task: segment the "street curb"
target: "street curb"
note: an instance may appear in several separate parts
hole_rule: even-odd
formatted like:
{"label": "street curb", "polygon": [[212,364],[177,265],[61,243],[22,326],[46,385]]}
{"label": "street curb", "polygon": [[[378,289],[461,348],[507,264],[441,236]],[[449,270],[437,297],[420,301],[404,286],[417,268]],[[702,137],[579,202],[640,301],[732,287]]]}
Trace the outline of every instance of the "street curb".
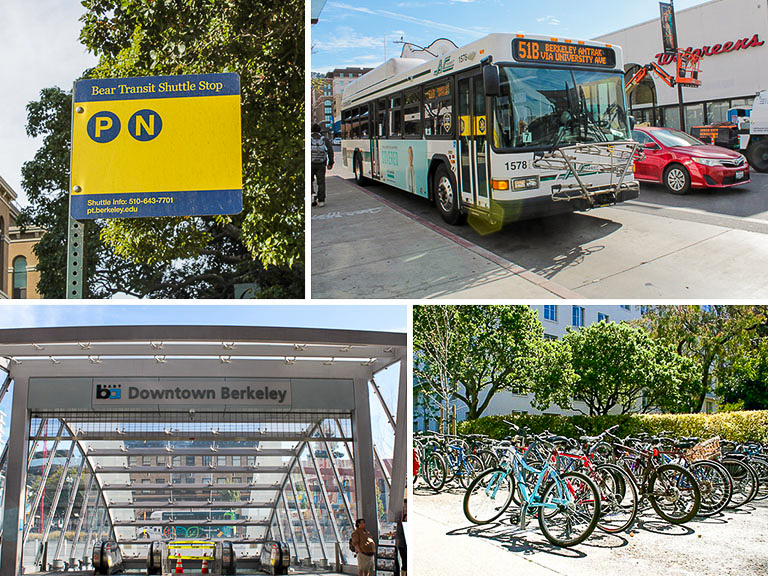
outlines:
{"label": "street curb", "polygon": [[335,174],[332,178],[337,178],[353,186],[370,197],[401,214],[406,216],[425,227],[435,232],[468,250],[529,282],[542,288],[556,296],[565,299],[584,299],[582,295],[553,281],[547,279],[484,248],[480,247],[461,237],[434,224],[421,217],[406,210],[394,203],[358,185],[352,180],[347,180]]}

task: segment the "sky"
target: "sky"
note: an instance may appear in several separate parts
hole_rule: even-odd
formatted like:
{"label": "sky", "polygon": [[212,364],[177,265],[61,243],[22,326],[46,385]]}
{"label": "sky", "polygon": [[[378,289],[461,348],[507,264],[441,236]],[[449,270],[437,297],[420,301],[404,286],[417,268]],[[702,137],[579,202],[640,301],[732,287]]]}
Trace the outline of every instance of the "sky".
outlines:
{"label": "sky", "polygon": [[36,327],[167,324],[174,325],[239,325],[297,327],[400,332],[407,330],[407,315],[405,306],[379,306],[362,304],[336,305],[303,304],[291,305],[268,305],[233,303],[220,303],[215,305],[182,303],[160,301],[150,304],[73,304],[47,303],[43,301],[33,304],[6,303],[0,304],[0,329]]}
{"label": "sky", "polygon": [[81,24],[78,20],[84,11],[78,0],[0,0],[0,21],[2,28],[0,35],[0,144],[0,175],[18,195],[20,205],[26,205],[26,198],[21,188],[21,165],[33,158],[42,141],[26,136],[26,104],[38,99],[42,88],[57,86],[69,91],[74,81],[87,69],[94,66],[97,61],[78,41]]}
{"label": "sky", "polygon": [[[409,0],[388,3],[370,0],[328,0],[316,24],[311,28],[312,72],[324,73],[339,67],[375,67],[388,58],[399,56],[402,49],[401,39],[425,47],[437,38],[448,38],[460,47],[492,32],[525,33],[588,39],[660,17],[657,0],[642,0],[614,2],[599,0]],[[676,11],[704,3],[708,0],[678,0],[674,3]]]}

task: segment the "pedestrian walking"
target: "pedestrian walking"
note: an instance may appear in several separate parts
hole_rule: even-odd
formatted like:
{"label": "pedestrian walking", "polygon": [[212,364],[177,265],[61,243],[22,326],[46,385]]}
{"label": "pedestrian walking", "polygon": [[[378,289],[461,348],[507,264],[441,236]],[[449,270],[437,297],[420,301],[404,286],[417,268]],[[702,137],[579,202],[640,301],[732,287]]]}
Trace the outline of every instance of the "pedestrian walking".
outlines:
{"label": "pedestrian walking", "polygon": [[376,549],[376,544],[371,533],[365,529],[365,520],[361,518],[356,520],[356,528],[351,537],[351,543],[358,555],[358,576],[370,576],[374,566],[374,561]]}
{"label": "pedestrian walking", "polygon": [[334,152],[330,141],[321,132],[321,128],[319,124],[313,124],[311,128],[312,132],[310,141],[311,147],[311,184],[313,187],[315,180],[317,183],[317,197],[312,199],[312,206],[324,206],[326,197],[325,190],[325,178],[326,168],[332,169],[334,162]]}

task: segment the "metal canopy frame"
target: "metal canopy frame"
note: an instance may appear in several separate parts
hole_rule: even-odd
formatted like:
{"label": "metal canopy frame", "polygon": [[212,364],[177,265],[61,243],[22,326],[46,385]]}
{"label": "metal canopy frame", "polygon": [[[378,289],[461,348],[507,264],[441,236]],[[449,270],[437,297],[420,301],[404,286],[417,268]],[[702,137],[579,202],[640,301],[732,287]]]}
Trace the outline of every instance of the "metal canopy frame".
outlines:
{"label": "metal canopy frame", "polygon": [[[405,374],[406,334],[398,333],[271,327],[233,326],[106,326],[14,329],[0,331],[0,368],[8,373],[0,386],[0,398],[14,385],[10,438],[2,457],[7,463],[4,526],[19,526],[20,531],[6,529],[0,550],[0,563],[3,574],[20,574],[23,542],[30,533],[36,505],[23,523],[18,515],[25,511],[27,468],[41,440],[55,443],[43,466],[41,481],[31,501],[38,505],[55,460],[65,461],[52,498],[57,504],[68,479],[70,497],[52,558],[72,562],[87,554],[93,540],[104,536],[119,540],[116,529],[163,523],[123,517],[138,509],[162,504],[164,509],[203,508],[232,508],[270,511],[266,518],[209,520],[210,525],[263,527],[262,536],[233,539],[234,543],[253,544],[276,534],[289,543],[296,559],[326,566],[335,546],[345,551],[343,531],[353,526],[354,517],[376,518],[375,468],[381,469],[391,486],[390,519],[400,514],[405,485],[405,474],[398,487],[396,474],[390,475],[372,444],[369,401],[370,386],[393,429],[405,425]],[[353,381],[354,410],[318,410],[305,429],[271,431],[268,416],[254,439],[244,430],[199,430],[194,440],[209,445],[179,446],[187,434],[182,425],[153,430],[109,429],[107,424],[75,427],[81,413],[39,413],[60,425],[55,436],[43,433],[43,418],[36,432],[30,431],[31,413],[28,403],[30,378],[121,378],[138,375],[144,378],[247,378],[256,375],[267,378]],[[397,417],[393,417],[373,379],[375,374],[399,362],[400,370]],[[342,444],[354,471],[355,502],[348,501],[330,444]],[[170,474],[170,483],[137,484],[122,478],[132,466],[114,462],[149,457],[154,464],[135,468],[148,476]],[[249,475],[256,472],[280,478],[274,482],[247,481],[220,485],[212,480],[215,473]],[[204,456],[247,459],[255,455],[254,464],[221,466],[190,465],[186,459]],[[406,470],[406,442],[396,436],[393,469]],[[212,498],[214,493],[225,489],[249,492],[251,498],[236,501]],[[253,412],[226,412],[228,423],[246,419],[250,426],[258,425]],[[173,475],[209,474],[209,482],[173,483]],[[42,520],[42,535],[50,536],[56,508],[54,504]],[[155,423],[164,413],[129,411],[132,418]],[[257,449],[232,444],[247,439],[279,446]],[[333,474],[323,474],[316,452],[325,454]],[[68,546],[64,536],[72,521],[76,521],[74,536]],[[193,499],[200,491],[211,491],[211,500],[204,502]],[[197,414],[201,422],[214,421],[220,413]],[[64,457],[56,452],[60,442],[71,443]],[[308,482],[312,483],[323,498],[314,502]],[[136,502],[136,494],[149,491],[156,496]],[[121,539],[127,544],[144,544],[150,539]],[[271,419],[303,412],[280,410]],[[329,494],[338,492],[336,511]],[[141,447],[130,445],[131,441],[151,443]],[[372,531],[377,538],[377,524],[369,522]],[[274,463],[260,467],[260,458]],[[97,421],[104,413],[91,411]],[[42,544],[34,560],[41,560]]]}

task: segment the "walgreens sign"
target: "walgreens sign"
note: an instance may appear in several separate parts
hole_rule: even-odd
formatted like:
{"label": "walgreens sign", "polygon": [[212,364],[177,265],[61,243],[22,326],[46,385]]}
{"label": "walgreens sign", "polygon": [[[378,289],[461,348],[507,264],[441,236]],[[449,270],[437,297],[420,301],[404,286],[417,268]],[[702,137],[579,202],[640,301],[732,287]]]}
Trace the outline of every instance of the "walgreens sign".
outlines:
{"label": "walgreens sign", "polygon": [[[723,53],[746,49],[757,46],[762,46],[765,42],[760,40],[758,34],[754,34],[751,39],[744,38],[734,41],[729,41],[722,44],[706,45],[699,48],[688,47],[685,51],[692,52],[702,57],[715,55]],[[675,54],[668,54],[660,53],[655,55],[658,65],[664,65],[669,64],[675,61]]]}

